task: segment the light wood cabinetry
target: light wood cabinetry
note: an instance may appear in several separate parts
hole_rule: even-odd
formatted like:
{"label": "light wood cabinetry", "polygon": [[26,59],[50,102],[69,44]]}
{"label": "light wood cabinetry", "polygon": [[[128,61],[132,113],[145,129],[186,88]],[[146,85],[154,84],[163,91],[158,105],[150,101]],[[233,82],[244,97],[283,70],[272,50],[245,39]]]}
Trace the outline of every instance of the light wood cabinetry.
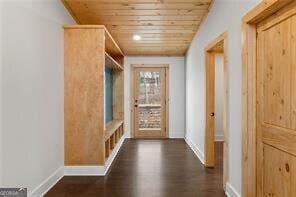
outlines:
{"label": "light wood cabinetry", "polygon": [[[96,25],[77,25],[73,26],[65,26],[65,41],[64,93],[65,156],[65,165],[103,165],[117,143],[123,135],[123,125],[124,113],[123,105],[124,99],[123,88],[123,54],[120,49],[104,26]],[[104,94],[105,82],[105,65],[112,69],[113,75],[113,121],[105,125],[104,117],[105,109]]]}

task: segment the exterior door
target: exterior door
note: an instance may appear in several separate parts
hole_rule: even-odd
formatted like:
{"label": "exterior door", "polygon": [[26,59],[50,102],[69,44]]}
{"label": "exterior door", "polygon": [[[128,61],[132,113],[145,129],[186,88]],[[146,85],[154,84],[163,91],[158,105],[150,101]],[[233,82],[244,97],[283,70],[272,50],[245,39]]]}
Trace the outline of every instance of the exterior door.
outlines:
{"label": "exterior door", "polygon": [[257,29],[258,34],[257,39],[257,134],[257,196],[288,197],[296,196],[296,14],[296,10],[294,6],[286,10],[284,10],[260,23]]}
{"label": "exterior door", "polygon": [[134,78],[133,82],[134,92],[134,97],[132,102],[134,125],[134,137],[143,138],[161,138],[166,137],[166,120],[167,122],[166,107],[167,94],[166,87],[166,67],[150,67],[147,65],[142,67],[134,67]]}

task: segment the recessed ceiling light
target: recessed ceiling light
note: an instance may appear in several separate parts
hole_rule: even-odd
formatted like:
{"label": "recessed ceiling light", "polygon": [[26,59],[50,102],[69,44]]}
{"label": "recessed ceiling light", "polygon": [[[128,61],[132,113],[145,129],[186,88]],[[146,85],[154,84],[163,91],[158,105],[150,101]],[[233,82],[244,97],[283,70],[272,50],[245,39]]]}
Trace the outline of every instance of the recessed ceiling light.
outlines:
{"label": "recessed ceiling light", "polygon": [[133,40],[137,41],[141,40],[141,36],[139,35],[134,35],[133,38]]}

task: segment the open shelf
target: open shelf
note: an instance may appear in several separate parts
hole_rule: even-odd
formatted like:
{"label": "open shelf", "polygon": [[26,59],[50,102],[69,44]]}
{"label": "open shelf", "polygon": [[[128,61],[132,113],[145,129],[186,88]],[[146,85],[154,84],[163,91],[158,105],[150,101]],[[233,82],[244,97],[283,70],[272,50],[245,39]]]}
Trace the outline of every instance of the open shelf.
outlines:
{"label": "open shelf", "polygon": [[106,125],[105,134],[105,158],[107,159],[112,152],[112,151],[116,145],[123,135],[123,120],[113,120],[113,121],[109,123]]}
{"label": "open shelf", "polygon": [[116,131],[119,128],[123,125],[123,120],[113,120],[113,121],[109,123],[106,125],[105,134],[105,141],[107,141]]}
{"label": "open shelf", "polygon": [[112,84],[112,98],[112,113],[113,111],[112,118],[113,120],[105,125],[104,135],[105,149],[105,162],[111,154],[113,150],[123,135],[124,127],[123,129],[124,120],[123,122],[124,116],[124,108],[123,110],[124,102],[124,95],[123,88],[124,90],[123,84],[124,80],[123,75],[123,69],[124,57],[122,52],[108,31],[105,28],[105,64],[106,68],[110,68],[113,71],[112,74],[113,79]]}
{"label": "open shelf", "polygon": [[105,48],[106,52],[112,56],[113,57],[119,57],[123,56],[123,53],[118,45],[113,38],[109,32],[105,27],[104,25],[105,33]]}
{"label": "open shelf", "polygon": [[105,53],[105,65],[113,70],[118,71],[122,71],[123,69],[123,67],[115,60],[106,52]]}
{"label": "open shelf", "polygon": [[66,29],[102,29],[104,32],[104,38],[105,52],[110,56],[117,62],[120,64],[124,63],[123,62],[124,54],[110,33],[104,25],[67,25],[63,27]]}

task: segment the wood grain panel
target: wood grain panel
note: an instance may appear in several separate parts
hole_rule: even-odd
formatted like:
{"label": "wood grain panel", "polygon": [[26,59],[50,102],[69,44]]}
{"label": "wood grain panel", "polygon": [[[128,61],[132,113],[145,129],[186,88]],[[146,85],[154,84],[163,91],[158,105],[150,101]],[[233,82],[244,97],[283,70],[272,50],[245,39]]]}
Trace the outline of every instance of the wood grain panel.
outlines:
{"label": "wood grain panel", "polygon": [[64,99],[65,107],[65,165],[99,165],[104,164],[104,149],[103,132],[104,124],[103,109],[104,103],[103,99],[104,81],[104,56],[105,52],[104,41],[104,29],[76,29],[65,29],[65,95]]}
{"label": "wood grain panel", "polygon": [[71,7],[74,9],[79,9],[80,11],[84,11],[85,9],[92,8],[92,10],[175,10],[179,9],[186,10],[207,10],[210,3],[181,3],[183,2],[175,3],[109,3],[111,2],[107,3],[102,4],[102,3],[98,4],[97,2],[93,1],[71,1]]}
{"label": "wood grain panel", "polygon": [[[146,38],[174,38],[178,37],[193,38],[194,36],[194,34],[192,33],[177,33],[179,34],[173,33],[154,33],[148,34],[150,33],[145,33],[143,34],[137,34],[140,35],[143,39]],[[115,33],[112,35],[116,36],[120,36],[120,38],[119,40],[126,38],[130,38],[134,35],[130,33]],[[136,43],[138,42],[133,42]]]}
{"label": "wood grain panel", "polygon": [[116,31],[125,30],[196,30],[197,27],[193,26],[185,26],[187,25],[181,26],[128,26],[110,25],[106,25],[106,27],[110,30],[118,30]]}
{"label": "wood grain panel", "polygon": [[153,36],[151,37],[145,37],[140,40],[141,41],[134,42],[132,38],[128,37],[124,37],[119,40],[120,42],[129,41],[131,43],[141,43],[143,41],[151,41],[151,43],[155,41],[162,41],[166,43],[166,42],[171,41],[176,43],[181,42],[189,42],[190,44],[191,37],[189,38],[181,38],[183,37],[178,38],[177,42],[176,39],[176,37],[170,36],[166,37],[160,36],[161,37]]}
{"label": "wood grain panel", "polygon": [[99,22],[104,22],[108,21],[108,23],[112,23],[112,21],[136,21],[199,21],[201,20],[203,15],[198,16],[194,15],[193,16],[189,15],[168,15],[170,16],[164,15],[166,16],[160,15],[155,15],[157,16],[151,15],[138,16],[130,15],[132,16],[122,15],[111,16],[109,15],[98,15],[90,13],[86,13],[88,14],[84,14],[85,20],[87,20],[89,18],[91,21],[92,17],[96,17],[96,20]]}
{"label": "wood grain panel", "polygon": [[[142,44],[144,43],[140,44],[142,43],[133,43],[128,46],[131,46],[146,47],[172,47],[176,46],[181,47],[187,47],[187,44],[185,43],[172,43],[168,42],[167,44],[157,43],[148,43]],[[122,46],[128,45],[127,43],[123,43]]]}
{"label": "wood grain panel", "polygon": [[[292,125],[292,129],[296,130],[296,76],[296,66],[293,66],[292,69],[291,76],[292,74],[292,83],[291,87],[292,93],[292,112],[291,117]],[[291,29],[291,55],[292,53],[291,60],[291,64],[294,65],[296,65],[296,30],[296,26],[292,26]],[[293,16],[291,24],[296,24],[296,17],[294,17]]]}
{"label": "wood grain panel", "polygon": [[[258,44],[260,47],[260,35],[257,34],[257,29],[260,25],[260,23],[265,23],[264,19],[277,19],[281,16],[280,12],[285,14],[285,10],[295,8],[295,0],[265,0],[245,15],[243,19],[243,53],[242,55],[244,76],[243,90],[244,104],[243,111],[243,175],[242,196],[249,197],[263,196],[261,192],[261,181],[257,179],[258,175],[263,169],[257,165],[257,160],[261,157],[261,153],[257,154],[261,139],[257,128],[260,122],[257,122],[257,114],[259,106],[257,101],[258,97],[257,86],[258,77],[256,68],[260,67],[260,59],[263,59],[258,52]],[[295,181],[291,185],[296,185]],[[266,196],[276,196],[271,194]],[[280,197],[281,195],[275,195]]]}
{"label": "wood grain panel", "polygon": [[115,60],[107,53],[105,51],[105,66],[110,68],[114,70],[115,71],[122,71],[123,69],[122,65],[121,65]]}
{"label": "wood grain panel", "polygon": [[214,70],[215,64],[215,57],[213,52],[206,52],[205,57],[206,55],[206,99],[206,115],[205,113],[206,119],[206,130],[205,137],[206,141],[205,146],[205,165],[208,167],[214,167],[215,163],[214,141],[215,135],[215,117],[210,115],[215,112],[215,68]]}
{"label": "wood grain panel", "polygon": [[262,128],[262,139],[264,143],[276,147],[281,150],[287,152],[296,156],[296,142],[295,144],[296,138],[296,134],[294,130],[286,129],[280,127],[276,127],[269,125],[264,125]]}
{"label": "wood grain panel", "polygon": [[[291,22],[289,20],[268,29],[262,33],[263,38],[263,45],[262,47],[264,58],[261,59],[265,71],[264,74],[264,95],[263,93],[264,101],[264,122],[273,124],[287,128],[291,128],[291,112],[290,114],[291,106],[291,72],[292,67],[290,63],[291,59],[290,40],[285,38],[291,37]],[[273,40],[273,42],[269,41]]]}
{"label": "wood grain panel", "polygon": [[107,124],[106,126],[104,139],[105,139],[106,142],[111,136],[112,135],[114,134],[116,130],[120,128],[123,123],[123,120],[113,120],[113,121]]}
{"label": "wood grain panel", "polygon": [[[136,35],[143,34],[164,34],[168,33],[179,34],[183,33],[190,34],[194,34],[195,32],[195,30],[185,29],[163,29],[165,30],[159,29],[149,29],[139,30],[131,29],[127,29],[125,30],[117,30],[116,33],[119,34],[127,34],[125,33],[134,34],[138,34]],[[110,30],[113,31],[115,30]]]}
{"label": "wood grain panel", "polygon": [[296,196],[296,186],[295,188],[296,178],[295,174],[296,172],[296,158],[287,153],[280,151],[272,146],[264,145],[263,151],[264,153],[264,164],[263,171],[264,169],[264,174],[263,196],[272,196],[289,197]]}
{"label": "wood grain panel", "polygon": [[178,21],[172,20],[143,20],[145,21],[137,20],[130,20],[122,21],[110,20],[110,21],[107,19],[105,20],[89,18],[81,18],[82,23],[89,24],[94,24],[98,23],[99,24],[118,25],[137,26],[153,26],[157,25],[157,26],[161,25],[162,26],[182,26],[186,25],[193,26],[197,26],[199,25],[201,21],[199,20],[182,20]]}
{"label": "wood grain panel", "polygon": [[[175,40],[174,51],[164,48],[161,44],[158,50],[153,53],[157,55],[184,55],[186,52],[201,22],[207,14],[211,6],[212,0],[111,0],[62,0],[69,11],[79,24],[105,25],[115,39],[118,43],[125,55],[149,55],[153,52],[151,52],[149,43],[161,43],[156,41],[161,41],[165,44]],[[141,35],[144,42],[140,45],[136,45],[137,42],[133,40],[133,35]],[[182,42],[182,46],[178,48],[180,41]],[[147,47],[143,46],[147,44]]]}
{"label": "wood grain panel", "polygon": [[80,14],[88,15],[103,16],[194,16],[201,17],[205,14],[206,10],[207,9],[201,10],[197,10],[181,9],[175,10],[177,9],[172,10],[166,9],[157,10],[155,9],[139,10],[141,9],[135,10],[131,9],[131,10],[120,9],[116,9],[112,8],[101,10],[103,9],[98,9],[93,7],[93,8],[89,13],[88,8],[82,9]]}
{"label": "wood grain panel", "polygon": [[[123,65],[124,57],[120,49],[104,26],[100,25],[73,25],[71,26],[65,26],[65,117],[65,165],[104,165],[106,160],[111,153],[111,150],[119,140],[123,133],[119,135],[124,119]],[[104,115],[104,105],[105,93],[104,88],[105,68],[107,67],[111,68],[113,73],[113,121],[105,129]]]}
{"label": "wood grain panel", "polygon": [[295,175],[296,164],[295,162],[296,158],[296,131],[293,127],[293,110],[292,105],[294,98],[292,87],[295,82],[295,77],[292,72],[296,67],[294,60],[293,48],[296,47],[292,32],[296,25],[295,21],[296,7],[296,1],[287,9],[282,10],[272,16],[279,16],[275,17],[266,18],[263,22],[258,25],[257,46],[257,71],[256,75],[257,85],[257,114],[256,112],[257,121],[256,150],[257,154],[256,158],[257,196],[295,196]]}
{"label": "wood grain panel", "polygon": [[112,0],[112,2],[109,0],[70,0],[68,1],[75,2],[81,2],[79,1],[86,2],[95,2],[107,4],[111,4],[118,3],[122,4],[135,3],[209,3],[212,1],[210,0]]}
{"label": "wood grain panel", "polygon": [[[190,44],[190,39],[182,39],[178,41],[176,41],[172,38],[168,37],[169,38],[150,37],[151,38],[147,37],[149,38],[144,38],[140,41],[135,43],[136,42],[131,43],[135,45],[138,44],[145,44],[162,43],[164,45],[172,43],[176,44],[177,46],[179,45]],[[130,43],[131,39],[129,38],[124,38],[126,39],[121,39],[122,45]]]}

